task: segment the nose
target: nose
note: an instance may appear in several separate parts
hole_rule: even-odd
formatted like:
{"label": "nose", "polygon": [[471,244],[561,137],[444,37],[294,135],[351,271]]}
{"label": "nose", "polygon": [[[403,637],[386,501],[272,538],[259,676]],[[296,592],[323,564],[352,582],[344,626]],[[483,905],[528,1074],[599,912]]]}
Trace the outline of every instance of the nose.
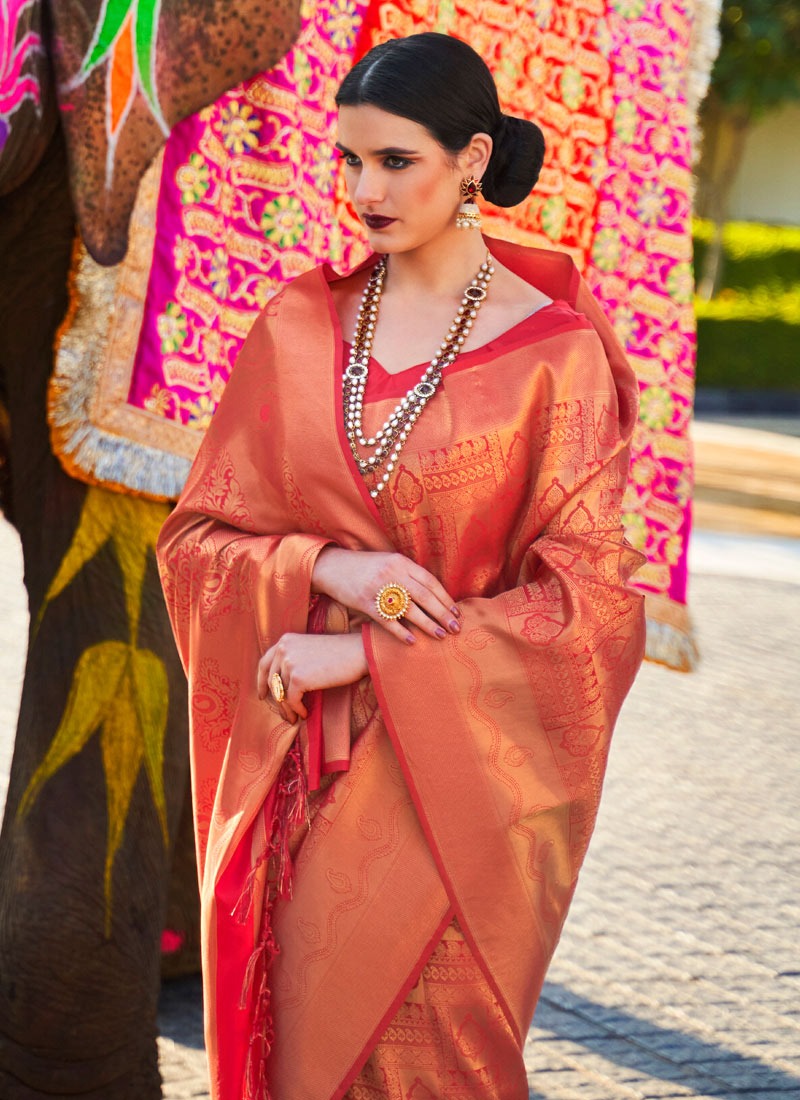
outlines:
{"label": "nose", "polygon": [[384,196],[384,187],[382,182],[380,170],[370,166],[362,165],[358,177],[353,195],[353,199],[358,206],[364,207],[381,202]]}

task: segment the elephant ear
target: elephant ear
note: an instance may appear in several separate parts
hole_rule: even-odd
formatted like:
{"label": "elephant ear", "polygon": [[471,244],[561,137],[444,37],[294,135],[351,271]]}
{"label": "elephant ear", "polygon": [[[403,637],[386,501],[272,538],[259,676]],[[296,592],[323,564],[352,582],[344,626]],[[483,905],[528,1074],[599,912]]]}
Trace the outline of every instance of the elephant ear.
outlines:
{"label": "elephant ear", "polygon": [[51,5],[55,32],[53,52],[61,114],[67,138],[73,196],[86,247],[98,262],[109,265],[119,262],[126,254],[129,222],[141,176],[173,127],[182,119],[217,99],[222,93],[258,71],[272,67],[289,49],[300,28],[300,0],[192,0],[100,0],[73,0]]}
{"label": "elephant ear", "polygon": [[55,92],[46,54],[43,24],[44,14],[42,0],[0,0],[0,196],[7,194],[23,183],[34,170],[49,143],[57,121]]}

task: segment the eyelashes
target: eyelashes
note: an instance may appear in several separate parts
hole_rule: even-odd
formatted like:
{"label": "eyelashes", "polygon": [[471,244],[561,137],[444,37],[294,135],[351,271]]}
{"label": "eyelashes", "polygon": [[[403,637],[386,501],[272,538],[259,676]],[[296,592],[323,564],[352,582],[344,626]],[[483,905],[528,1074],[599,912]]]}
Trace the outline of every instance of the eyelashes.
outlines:
{"label": "eyelashes", "polygon": [[[396,155],[389,155],[384,158],[383,163],[386,168],[390,170],[397,171],[405,169],[413,163],[410,159]],[[344,162],[347,167],[354,168],[359,167],[361,163],[360,159],[355,154],[345,153],[337,150],[336,159]]]}

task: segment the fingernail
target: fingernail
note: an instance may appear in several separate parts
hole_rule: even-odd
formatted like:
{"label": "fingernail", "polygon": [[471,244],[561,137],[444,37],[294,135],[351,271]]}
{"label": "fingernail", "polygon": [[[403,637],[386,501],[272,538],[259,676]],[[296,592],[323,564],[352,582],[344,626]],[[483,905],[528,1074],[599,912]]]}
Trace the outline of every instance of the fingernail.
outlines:
{"label": "fingernail", "polygon": [[416,638],[411,634],[407,634],[405,639],[408,644],[415,644],[416,642]]}
{"label": "fingernail", "polygon": [[456,633],[460,631],[460,625],[456,620],[451,620],[449,624],[448,623],[449,627],[452,632]]}
{"label": "fingernail", "polygon": [[439,638],[443,638],[446,636],[446,632],[442,627],[437,627],[435,631],[435,636]]}
{"label": "fingernail", "polygon": [[461,613],[459,608],[455,606],[452,606],[450,610],[451,610],[451,612],[456,618],[460,617]]}

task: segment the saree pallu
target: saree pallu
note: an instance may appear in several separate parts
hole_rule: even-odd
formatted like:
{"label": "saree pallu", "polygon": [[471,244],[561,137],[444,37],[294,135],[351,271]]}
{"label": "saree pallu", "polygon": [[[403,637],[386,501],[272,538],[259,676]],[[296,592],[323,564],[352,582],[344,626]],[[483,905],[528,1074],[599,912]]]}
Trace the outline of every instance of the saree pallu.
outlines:
{"label": "saree pallu", "polygon": [[[636,383],[614,334],[568,256],[487,240],[493,255],[555,300],[500,339],[461,354],[410,437],[385,492],[374,502],[353,463],[340,413],[343,343],[329,284],[340,276],[323,267],[300,277],[267,305],[249,335],[178,506],[161,533],[159,559],[167,602],[190,686],[193,782],[201,884],[207,1044],[214,1100],[270,1095],[274,1100],[335,1100],[357,1082],[358,1095],[394,1097],[380,1043],[407,1009],[437,951],[460,952],[464,982],[481,991],[492,1026],[464,1017],[446,1082],[435,1066],[421,1065],[411,1095],[516,1100],[527,1095],[521,1049],[594,825],[612,728],[644,652],[643,600],[626,583],[642,558],[625,543],[619,518],[636,415]],[[261,654],[285,632],[349,630],[348,610],[328,600],[311,607],[311,577],[317,553],[330,542],[349,549],[402,552],[433,572],[459,602],[461,633],[405,646],[372,622],[362,626],[376,708],[351,741],[351,722],[365,685],[320,693],[322,743],[314,770],[334,776],[315,800],[310,826],[294,834],[294,896],[273,898],[266,876],[288,759],[313,760],[311,722],[288,726],[274,704],[256,699],[256,667]],[[369,423],[382,421],[398,399],[390,379],[382,392],[367,392]],[[268,947],[260,981],[248,981],[260,945]],[[264,1063],[266,1084],[253,1084],[253,1048]]]}

